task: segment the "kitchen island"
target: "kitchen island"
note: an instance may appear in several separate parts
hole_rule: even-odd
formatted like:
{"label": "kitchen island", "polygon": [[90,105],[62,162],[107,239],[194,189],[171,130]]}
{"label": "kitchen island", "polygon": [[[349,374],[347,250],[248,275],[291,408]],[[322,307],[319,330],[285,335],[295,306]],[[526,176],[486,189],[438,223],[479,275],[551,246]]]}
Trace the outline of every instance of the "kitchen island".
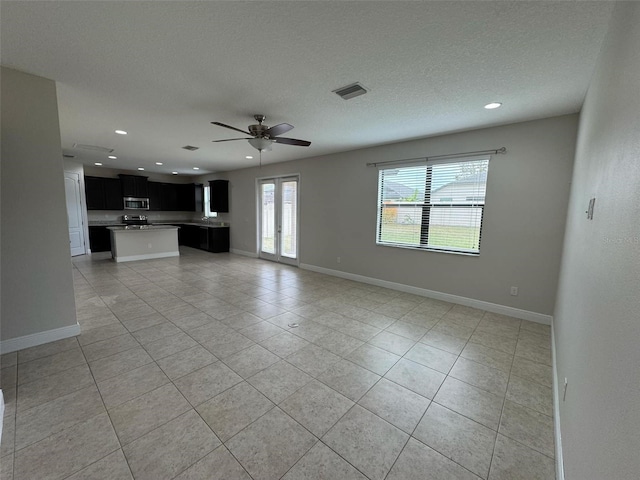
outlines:
{"label": "kitchen island", "polygon": [[174,225],[130,225],[126,226],[111,226],[106,228],[110,230],[112,258],[117,262],[122,262],[169,257],[179,256],[178,237],[178,227]]}

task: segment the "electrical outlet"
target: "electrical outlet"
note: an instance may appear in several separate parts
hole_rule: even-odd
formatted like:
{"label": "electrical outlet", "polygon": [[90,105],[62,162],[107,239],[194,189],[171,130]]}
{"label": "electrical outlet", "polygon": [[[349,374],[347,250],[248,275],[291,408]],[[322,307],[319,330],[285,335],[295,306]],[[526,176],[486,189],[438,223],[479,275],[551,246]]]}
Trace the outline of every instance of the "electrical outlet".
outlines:
{"label": "electrical outlet", "polygon": [[513,296],[517,296],[519,291],[517,286],[511,286],[510,291],[510,295]]}
{"label": "electrical outlet", "polygon": [[337,257],[337,262],[338,264],[341,263],[341,257]]}
{"label": "electrical outlet", "polygon": [[565,401],[567,392],[568,382],[567,378],[565,376],[564,381],[564,385],[563,398],[563,402]]}

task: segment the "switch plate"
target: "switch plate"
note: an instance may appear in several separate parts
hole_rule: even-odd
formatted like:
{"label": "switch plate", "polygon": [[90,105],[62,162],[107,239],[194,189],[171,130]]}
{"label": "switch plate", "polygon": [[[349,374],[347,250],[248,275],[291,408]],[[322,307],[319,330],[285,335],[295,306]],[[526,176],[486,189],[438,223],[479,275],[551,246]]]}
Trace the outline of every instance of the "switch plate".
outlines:
{"label": "switch plate", "polygon": [[341,257],[337,257],[337,262],[338,264],[341,263]]}
{"label": "switch plate", "polygon": [[513,296],[517,296],[519,291],[517,286],[511,286],[510,291],[510,295]]}

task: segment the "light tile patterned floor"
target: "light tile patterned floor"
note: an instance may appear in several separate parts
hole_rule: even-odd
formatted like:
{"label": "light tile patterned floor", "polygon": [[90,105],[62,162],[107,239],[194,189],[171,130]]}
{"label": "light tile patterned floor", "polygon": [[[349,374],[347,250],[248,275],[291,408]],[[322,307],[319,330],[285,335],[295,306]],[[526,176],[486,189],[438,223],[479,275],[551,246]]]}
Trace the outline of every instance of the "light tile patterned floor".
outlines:
{"label": "light tile patterned floor", "polygon": [[74,258],[74,273],[78,318],[83,330],[80,336],[2,356],[1,380],[7,403],[0,457],[2,479],[30,480],[57,479],[287,479],[428,479],[550,480],[555,478],[549,327],[465,307],[263,261],[227,254],[210,254],[185,248],[180,258],[116,264],[102,256]]}

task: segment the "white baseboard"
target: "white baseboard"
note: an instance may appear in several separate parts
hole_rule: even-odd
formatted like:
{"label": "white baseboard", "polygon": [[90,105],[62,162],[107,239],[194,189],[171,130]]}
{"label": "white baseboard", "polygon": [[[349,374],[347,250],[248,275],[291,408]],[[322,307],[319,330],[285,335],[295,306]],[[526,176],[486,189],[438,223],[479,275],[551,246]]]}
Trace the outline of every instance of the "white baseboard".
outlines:
{"label": "white baseboard", "polygon": [[553,390],[554,412],[555,455],[556,463],[556,480],[564,480],[564,470],[562,444],[560,418],[560,385],[558,381],[557,369],[555,335],[552,324],[551,333],[552,361],[553,377]]}
{"label": "white baseboard", "polygon": [[76,324],[51,330],[36,333],[2,341],[0,343],[0,354],[9,353],[31,347],[79,335],[81,332],[80,326],[77,322]]}
{"label": "white baseboard", "polygon": [[253,252],[251,252],[235,249],[230,249],[230,253],[249,257],[253,258],[257,258],[259,257],[257,253]]}
{"label": "white baseboard", "polygon": [[135,261],[142,260],[155,259],[160,258],[175,257],[180,255],[179,251],[174,251],[172,252],[166,252],[140,255],[122,256],[115,257],[114,260],[119,263],[122,262]]}
{"label": "white baseboard", "polygon": [[466,297],[444,293],[403,284],[325,268],[307,264],[299,264],[300,268],[346,279],[369,284],[439,300],[471,307],[495,313],[506,315],[525,320],[547,325],[551,325],[552,320],[552,316],[492,303]]}

